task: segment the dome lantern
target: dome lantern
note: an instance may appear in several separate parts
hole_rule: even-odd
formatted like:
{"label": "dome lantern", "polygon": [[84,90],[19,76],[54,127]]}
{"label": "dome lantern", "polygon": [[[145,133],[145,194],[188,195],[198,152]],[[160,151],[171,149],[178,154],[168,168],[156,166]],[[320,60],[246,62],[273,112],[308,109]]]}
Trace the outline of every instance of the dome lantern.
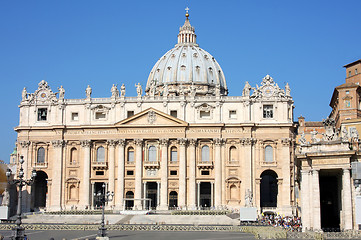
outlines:
{"label": "dome lantern", "polygon": [[194,27],[189,23],[189,17],[188,8],[186,8],[186,19],[184,25],[179,28],[178,41],[174,48],[170,50],[161,57],[154,66],[149,75],[145,92],[147,96],[194,96],[220,96],[228,94],[225,78],[221,67],[212,55],[198,46],[196,42],[196,36]]}

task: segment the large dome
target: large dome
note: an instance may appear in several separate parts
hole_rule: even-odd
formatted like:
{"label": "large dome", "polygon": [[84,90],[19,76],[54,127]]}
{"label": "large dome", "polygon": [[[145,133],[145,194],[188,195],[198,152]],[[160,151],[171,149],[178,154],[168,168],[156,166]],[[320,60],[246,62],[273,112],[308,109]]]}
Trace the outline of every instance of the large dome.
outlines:
{"label": "large dome", "polygon": [[227,95],[228,92],[224,75],[222,69],[213,56],[206,51],[200,48],[196,42],[196,37],[194,29],[190,24],[187,13],[184,25],[180,28],[178,36],[178,42],[173,49],[170,50],[159,59],[152,69],[149,75],[145,92],[148,95],[158,96],[163,95],[171,95],[175,96],[184,95],[192,95],[196,96],[207,95],[217,95],[218,92],[221,95]]}

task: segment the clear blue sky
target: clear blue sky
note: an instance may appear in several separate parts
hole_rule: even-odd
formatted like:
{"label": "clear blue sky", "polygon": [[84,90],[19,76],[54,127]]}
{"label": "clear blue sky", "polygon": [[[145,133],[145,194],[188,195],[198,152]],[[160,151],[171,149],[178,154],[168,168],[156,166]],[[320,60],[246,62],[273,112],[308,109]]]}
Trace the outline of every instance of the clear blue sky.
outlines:
{"label": "clear blue sky", "polygon": [[360,22],[361,0],[340,1],[244,0],[230,0],[224,1],[202,0],[191,1],[161,0],[157,1],[141,0],[126,1],[114,0],[61,0],[55,1],[43,0],[1,0],[0,5],[0,79],[2,84],[0,90],[1,109],[0,128],[0,159],[7,161],[17,138],[13,128],[18,125],[19,113],[18,105],[20,101],[22,88],[27,86],[28,92],[34,92],[42,79],[46,80],[54,91],[61,85],[65,86],[65,98],[83,98],[85,89],[88,84],[93,88],[93,97],[108,97],[113,83],[120,85],[124,82],[127,88],[127,96],[135,96],[134,83],[139,82],[144,86],[151,68],[162,55],[176,44],[179,26],[184,24],[184,7],[189,6],[191,24],[196,28],[197,40],[201,47],[213,55],[221,66],[225,74],[228,87],[232,96],[239,96],[246,80],[253,86],[260,83],[265,74],[270,74],[281,88],[289,81],[295,103],[295,120],[302,114],[308,120],[317,121],[327,117],[330,112],[329,103],[334,87],[345,82],[345,70],[342,66],[361,58],[361,35]]}

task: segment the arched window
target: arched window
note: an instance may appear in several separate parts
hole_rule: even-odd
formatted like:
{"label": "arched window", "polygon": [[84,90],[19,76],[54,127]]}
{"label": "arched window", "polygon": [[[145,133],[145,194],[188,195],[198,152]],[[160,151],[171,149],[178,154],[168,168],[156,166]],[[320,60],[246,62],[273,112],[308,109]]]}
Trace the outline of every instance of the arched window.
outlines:
{"label": "arched window", "polygon": [[70,154],[70,164],[75,165],[73,164],[77,164],[77,150],[75,147],[71,149]]}
{"label": "arched window", "polygon": [[134,162],[134,148],[130,147],[128,148],[127,161],[130,162]]}
{"label": "arched window", "polygon": [[97,150],[97,162],[105,162],[105,151],[104,147],[98,147]]}
{"label": "arched window", "polygon": [[202,153],[201,151],[202,156],[201,157],[202,161],[209,162],[210,160],[210,153],[209,146],[206,145],[202,147]]}
{"label": "arched window", "polygon": [[153,162],[157,161],[157,156],[156,158],[157,153],[156,148],[155,146],[150,146],[148,150],[149,158],[148,160],[151,162]]}
{"label": "arched window", "polygon": [[134,197],[134,193],[132,191],[128,191],[127,193],[126,191],[126,202],[125,200],[126,209],[128,209],[128,210],[133,208],[134,206],[134,200],[132,200]]}
{"label": "arched window", "polygon": [[265,147],[265,162],[273,162],[273,150],[272,146],[268,145]]}
{"label": "arched window", "polygon": [[169,194],[169,207],[178,207],[178,193],[175,191],[171,191]]}
{"label": "arched window", "polygon": [[178,160],[177,148],[176,147],[172,147],[171,149],[171,153],[170,160],[172,162],[177,162]]}
{"label": "arched window", "polygon": [[237,154],[237,150],[235,146],[231,146],[229,150],[229,161],[233,162],[238,161]]}
{"label": "arched window", "polygon": [[45,163],[45,149],[42,147],[40,147],[37,151],[37,163]]}

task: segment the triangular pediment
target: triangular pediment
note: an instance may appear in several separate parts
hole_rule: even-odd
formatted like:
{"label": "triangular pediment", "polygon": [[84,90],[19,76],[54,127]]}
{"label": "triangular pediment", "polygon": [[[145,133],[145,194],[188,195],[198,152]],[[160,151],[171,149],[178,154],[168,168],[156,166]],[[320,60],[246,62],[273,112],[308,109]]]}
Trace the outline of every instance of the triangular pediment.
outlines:
{"label": "triangular pediment", "polygon": [[160,111],[153,108],[149,108],[133,116],[123,120],[115,124],[117,126],[147,126],[145,127],[152,126],[186,126],[189,124],[188,123],[181,120],[165,113]]}

